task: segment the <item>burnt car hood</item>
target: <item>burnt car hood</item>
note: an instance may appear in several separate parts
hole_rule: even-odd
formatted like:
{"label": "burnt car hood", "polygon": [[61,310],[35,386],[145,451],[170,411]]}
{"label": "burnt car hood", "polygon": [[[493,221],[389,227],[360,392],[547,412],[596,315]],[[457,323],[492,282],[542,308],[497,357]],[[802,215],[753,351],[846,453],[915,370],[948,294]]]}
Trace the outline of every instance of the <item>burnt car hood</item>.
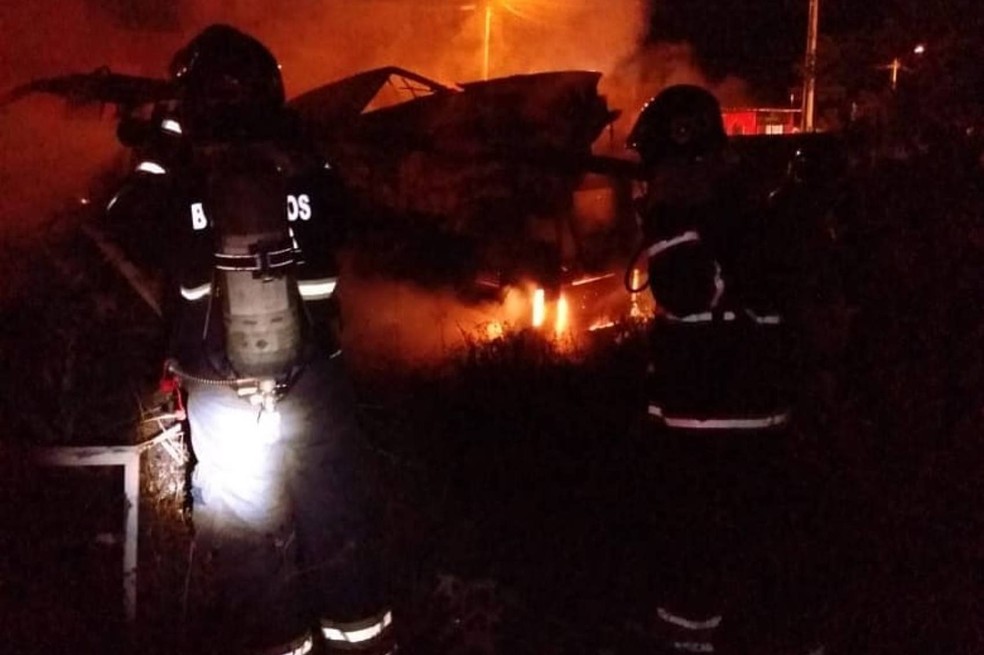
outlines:
{"label": "burnt car hood", "polygon": [[[387,67],[364,72],[317,88],[293,99],[290,104],[299,114],[311,137],[329,154],[354,142],[370,143],[377,147],[441,152],[450,155],[471,156],[482,153],[505,155],[523,153],[588,153],[592,144],[606,126],[618,116],[596,90],[601,73],[586,71],[557,71],[513,76],[452,86],[447,86],[401,68]],[[370,105],[387,84],[402,84],[408,95],[407,101],[375,109]]]}

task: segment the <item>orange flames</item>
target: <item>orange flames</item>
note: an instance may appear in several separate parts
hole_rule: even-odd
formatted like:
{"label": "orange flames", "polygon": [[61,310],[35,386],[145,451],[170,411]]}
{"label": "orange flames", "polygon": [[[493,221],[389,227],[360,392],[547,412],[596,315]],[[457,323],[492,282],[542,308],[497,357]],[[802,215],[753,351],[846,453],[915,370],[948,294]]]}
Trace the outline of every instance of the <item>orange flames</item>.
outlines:
{"label": "orange flames", "polygon": [[569,327],[569,309],[567,299],[562,293],[557,301],[556,308],[555,324],[554,328],[555,334],[560,335],[565,334]]}
{"label": "orange flames", "polygon": [[545,290],[538,286],[533,292],[531,302],[531,326],[538,329],[543,329],[549,314],[553,319],[553,333],[557,336],[565,335],[571,328],[570,306],[567,298],[562,292],[554,303],[547,303]]}
{"label": "orange flames", "polygon": [[537,328],[542,327],[546,317],[546,313],[545,292],[543,288],[536,288],[533,293],[532,304],[532,327]]}

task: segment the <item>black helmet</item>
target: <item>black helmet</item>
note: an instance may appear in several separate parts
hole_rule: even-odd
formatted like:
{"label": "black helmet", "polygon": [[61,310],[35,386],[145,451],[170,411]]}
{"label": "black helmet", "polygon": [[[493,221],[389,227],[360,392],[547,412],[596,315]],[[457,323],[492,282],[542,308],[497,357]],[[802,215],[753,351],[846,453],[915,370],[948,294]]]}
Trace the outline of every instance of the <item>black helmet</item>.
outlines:
{"label": "black helmet", "polygon": [[692,159],[719,151],[726,145],[727,140],[719,104],[713,95],[703,88],[691,85],[675,85],[664,89],[644,106],[627,140],[627,146],[638,153],[646,165],[665,159]]}
{"label": "black helmet", "polygon": [[228,25],[217,24],[208,27],[177,52],[171,62],[170,73],[180,90],[182,114],[194,132],[213,128],[238,129],[245,125],[258,123],[271,114],[279,111],[284,106],[285,96],[279,65],[273,54],[258,40]]}

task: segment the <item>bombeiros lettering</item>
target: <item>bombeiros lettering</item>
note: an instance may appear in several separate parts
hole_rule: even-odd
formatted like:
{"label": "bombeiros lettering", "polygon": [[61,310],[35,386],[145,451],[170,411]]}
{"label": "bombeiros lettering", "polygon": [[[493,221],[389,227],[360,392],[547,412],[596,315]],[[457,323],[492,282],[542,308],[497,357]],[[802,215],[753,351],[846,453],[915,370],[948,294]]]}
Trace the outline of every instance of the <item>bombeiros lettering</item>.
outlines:
{"label": "bombeiros lettering", "polygon": [[294,222],[298,220],[305,221],[310,220],[312,214],[311,210],[309,194],[300,194],[296,196],[291,194],[287,196],[288,221]]}
{"label": "bombeiros lettering", "polygon": [[[312,213],[309,194],[300,194],[296,196],[291,194],[287,196],[287,215],[288,221],[293,222],[298,220],[307,221],[311,219]],[[192,224],[192,228],[197,231],[206,229],[208,226],[208,220],[204,210],[203,203],[197,202],[190,205]]]}
{"label": "bombeiros lettering", "polygon": [[197,231],[205,229],[208,225],[208,221],[204,211],[203,204],[200,202],[196,202],[191,205],[191,216],[193,229]]}

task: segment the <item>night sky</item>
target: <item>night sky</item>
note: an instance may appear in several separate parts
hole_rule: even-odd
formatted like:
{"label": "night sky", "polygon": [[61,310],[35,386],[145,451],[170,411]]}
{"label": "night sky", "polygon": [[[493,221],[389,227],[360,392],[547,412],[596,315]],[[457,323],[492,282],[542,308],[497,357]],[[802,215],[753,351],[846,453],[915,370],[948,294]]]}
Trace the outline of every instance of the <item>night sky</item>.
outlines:
{"label": "night sky", "polygon": [[[754,87],[775,97],[784,97],[789,86],[799,83],[794,67],[802,60],[805,48],[809,0],[730,0],[726,3],[713,0],[657,0],[653,5],[651,40],[687,41],[693,44],[705,71],[713,78],[733,74],[745,79]],[[860,0],[820,0],[820,31],[829,34],[877,28],[884,20],[885,3]]]}

